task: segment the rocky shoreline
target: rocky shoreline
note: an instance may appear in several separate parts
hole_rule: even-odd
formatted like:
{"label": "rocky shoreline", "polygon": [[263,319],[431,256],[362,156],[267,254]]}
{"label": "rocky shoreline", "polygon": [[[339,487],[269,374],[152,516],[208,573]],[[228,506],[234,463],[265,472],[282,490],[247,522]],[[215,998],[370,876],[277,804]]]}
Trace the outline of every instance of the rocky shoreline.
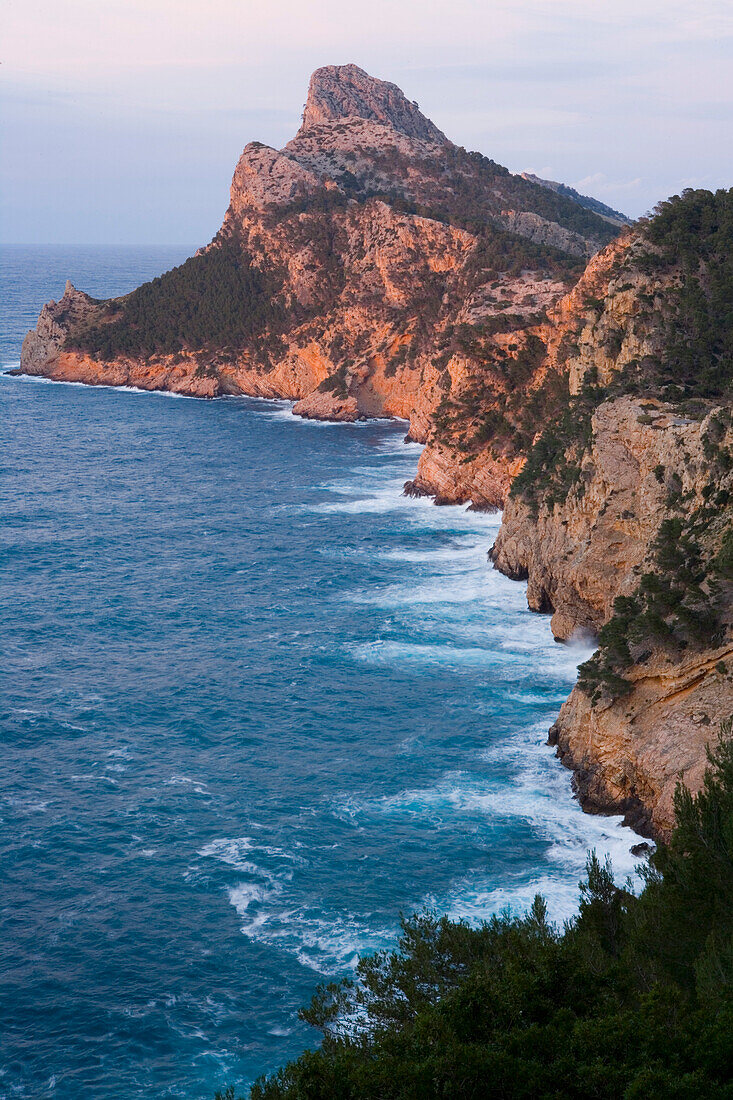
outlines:
{"label": "rocky shoreline", "polygon": [[[685,356],[672,342],[685,287],[706,263],[695,235],[680,255],[653,242],[644,226],[627,228],[454,145],[395,88],[350,65],[319,70],[313,75],[301,130],[282,151],[250,142],[235,169],[229,208],[218,236],[184,265],[122,298],[100,303],[67,283],[61,300],[46,304],[23,345],[19,373],[68,382],[162,390],[204,398],[228,395],[290,399],[300,417],[340,421],[389,416],[409,421],[409,439],[426,445],[406,494],[505,513],[491,559],[510,578],[526,580],[529,608],[552,615],[552,634],[562,642],[577,633],[600,638],[601,651],[566,701],[550,734],[586,810],[619,813],[645,834],[665,836],[671,828],[674,790],[679,777],[694,791],[702,782],[709,736],[733,711],[733,621],[729,540],[733,430],[726,383],[670,385],[664,366],[669,355]],[[716,240],[717,256],[732,250]]]}
{"label": "rocky shoreline", "polygon": [[[684,668],[668,672],[664,691],[657,690],[653,677],[638,685],[638,699],[627,701],[625,711],[592,708],[576,686],[548,733],[548,744],[555,747],[558,758],[572,773],[572,786],[584,811],[591,813],[623,815],[624,823],[643,837],[665,836],[672,809],[672,794],[679,775],[691,786],[699,785],[705,760],[705,747],[716,722],[728,709],[715,700],[716,664],[733,656],[731,647],[723,647],[706,657],[702,672]],[[607,543],[594,548],[605,563],[590,597],[591,574],[587,574],[582,597],[573,581],[553,570],[553,563],[567,561],[565,551],[548,560],[535,547],[527,554],[528,527],[518,508],[509,501],[496,542],[488,551],[495,567],[512,580],[528,581],[528,605],[534,612],[552,615],[552,630],[557,641],[565,642],[579,632],[596,633],[613,601],[614,590],[602,580],[608,577]],[[662,744],[646,746],[651,756],[645,761],[634,757],[635,726],[640,724],[649,738],[649,722],[644,720],[644,713],[680,691],[687,695],[685,710],[674,712],[677,755],[671,759],[664,730],[659,739]],[[430,483],[421,485],[417,477],[404,485],[405,496],[432,496],[436,505],[465,503],[451,485],[446,496],[441,496]],[[476,510],[496,511],[498,506],[479,497],[468,506]],[[565,534],[568,520],[558,518],[555,527]],[[111,385],[104,375],[86,384]],[[59,381],[86,382],[78,377],[53,379]],[[254,397],[287,396],[282,394],[243,394]],[[19,368],[5,373],[17,376],[28,373]],[[655,667],[656,677],[662,679],[664,671]]]}

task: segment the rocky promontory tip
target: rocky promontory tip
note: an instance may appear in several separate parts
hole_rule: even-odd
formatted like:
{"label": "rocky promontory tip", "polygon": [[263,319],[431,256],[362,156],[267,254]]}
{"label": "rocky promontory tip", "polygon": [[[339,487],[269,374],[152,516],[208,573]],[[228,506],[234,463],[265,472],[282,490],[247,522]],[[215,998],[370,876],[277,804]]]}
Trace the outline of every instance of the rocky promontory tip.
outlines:
{"label": "rocky promontory tip", "polygon": [[448,138],[420,112],[417,103],[409,101],[397,85],[371,76],[354,63],[340,66],[327,66],[317,69],[311,76],[301,133],[317,126],[349,118],[358,118],[384,124],[409,137],[431,142],[444,143]]}

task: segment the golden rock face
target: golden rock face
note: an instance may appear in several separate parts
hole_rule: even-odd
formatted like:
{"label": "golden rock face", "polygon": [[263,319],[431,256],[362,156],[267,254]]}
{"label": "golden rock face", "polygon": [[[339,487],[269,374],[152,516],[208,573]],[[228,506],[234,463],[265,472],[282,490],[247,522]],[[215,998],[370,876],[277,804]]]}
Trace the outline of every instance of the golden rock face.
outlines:
{"label": "golden rock face", "polygon": [[[234,242],[255,268],[277,271],[286,322],[263,347],[186,347],[174,353],[105,358],[74,348],[74,333],[120,303],[97,303],[68,284],[61,300],[47,304],[23,346],[21,370],[61,380],[166,390],[203,397],[236,394],[293,399],[299,416],[338,420],[391,415],[409,420],[409,437],[426,444],[409,491],[484,508],[506,507],[492,556],[502,572],[528,580],[529,607],[551,613],[554,636],[567,641],[578,631],[595,633],[611,618],[614,598],[632,591],[667,509],[666,491],[655,472],[662,468],[679,472],[680,490],[690,502],[699,501],[710,470],[703,441],[705,422],[676,417],[666,406],[627,395],[610,398],[596,408],[579,473],[582,492],[572,488],[563,501],[532,510],[522,498],[508,499],[510,484],[523,467],[529,446],[559,409],[557,394],[577,395],[590,377],[607,386],[624,366],[659,353],[659,331],[648,303],[661,302],[675,285],[675,272],[626,263],[642,246],[633,228],[599,251],[600,237],[554,221],[531,207],[539,189],[454,146],[394,85],[373,79],[355,66],[321,68],[312,77],[302,128],[282,151],[251,142],[237,164],[222,230],[203,253]],[[579,793],[590,808],[622,808],[663,834],[671,822],[672,794],[679,773],[694,788],[702,780],[706,743],[733,708],[731,646],[673,655],[654,650],[629,670],[631,689],[621,700],[595,705],[577,687],[564,705],[552,735],[564,760],[576,768]],[[505,239],[552,247],[560,260],[551,268],[487,259],[480,229],[468,219],[436,215],[436,209],[464,194]],[[554,406],[539,400],[554,386]],[[578,281],[577,261],[590,260]]]}

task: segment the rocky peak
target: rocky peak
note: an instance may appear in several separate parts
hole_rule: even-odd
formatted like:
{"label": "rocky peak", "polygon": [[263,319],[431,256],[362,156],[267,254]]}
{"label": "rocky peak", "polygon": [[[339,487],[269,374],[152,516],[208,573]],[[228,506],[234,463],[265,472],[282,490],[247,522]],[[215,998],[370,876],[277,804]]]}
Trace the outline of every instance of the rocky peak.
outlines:
{"label": "rocky peak", "polygon": [[446,136],[420,112],[417,104],[408,100],[397,85],[372,77],[355,64],[340,66],[327,66],[317,69],[311,77],[300,134],[314,127],[348,118],[359,118],[381,123],[409,137],[437,143],[446,143]]}
{"label": "rocky peak", "polygon": [[259,142],[251,142],[245,148],[235,169],[230,192],[232,211],[239,212],[246,208],[263,209],[269,205],[287,203],[314,190],[319,184],[319,180],[313,173],[282,153]]}

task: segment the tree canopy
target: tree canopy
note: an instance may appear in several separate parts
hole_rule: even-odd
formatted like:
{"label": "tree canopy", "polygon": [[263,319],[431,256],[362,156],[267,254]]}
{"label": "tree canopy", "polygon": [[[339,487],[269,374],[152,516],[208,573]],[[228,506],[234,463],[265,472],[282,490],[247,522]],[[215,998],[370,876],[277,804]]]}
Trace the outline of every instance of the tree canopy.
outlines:
{"label": "tree canopy", "polygon": [[[404,920],[398,949],[361,959],[355,979],[321,987],[302,1017],[322,1032],[321,1046],[253,1085],[250,1100],[424,1100],[460,1097],[466,1100],[558,1100],[566,1098],[729,1100],[733,1095],[733,746],[729,720],[709,754],[710,765],[701,791],[694,796],[680,784],[675,797],[676,825],[669,844],[660,844],[642,869],[643,889],[637,894],[615,884],[611,866],[590,853],[576,917],[560,929],[549,923],[545,902],[539,896],[525,916],[500,915],[475,928],[428,912]],[[218,1100],[235,1100],[231,1087]]]}

